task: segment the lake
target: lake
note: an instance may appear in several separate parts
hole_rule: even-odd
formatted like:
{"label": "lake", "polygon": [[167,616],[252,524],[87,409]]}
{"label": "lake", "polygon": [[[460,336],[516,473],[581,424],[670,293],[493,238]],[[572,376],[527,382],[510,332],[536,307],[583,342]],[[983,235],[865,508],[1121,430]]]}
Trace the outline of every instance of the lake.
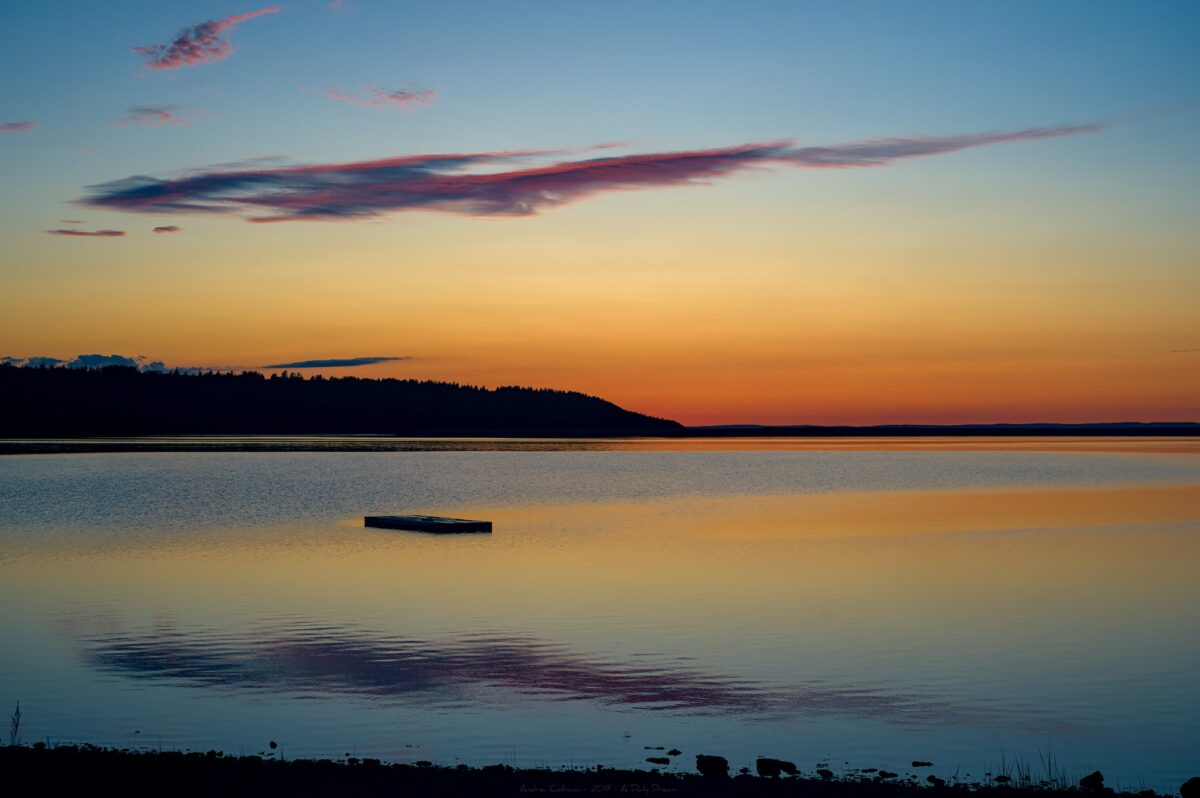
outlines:
{"label": "lake", "polygon": [[[391,451],[355,451],[355,442],[328,451],[95,453],[0,456],[0,712],[21,704],[23,739],[256,753],[274,739],[285,756],[353,756],[436,763],[642,766],[658,745],[684,751],[671,767],[690,768],[697,752],[728,756],[735,769],[762,755],[794,759],[805,769],[881,767],[907,773],[911,759],[936,763],[918,773],[978,778],[1027,766],[1040,779],[1048,757],[1068,776],[1102,768],[1110,784],[1173,789],[1200,770],[1200,449],[1195,440],[1088,440],[778,440],[406,443]],[[362,527],[363,514],[420,513],[492,520],[492,535],[437,536]]]}

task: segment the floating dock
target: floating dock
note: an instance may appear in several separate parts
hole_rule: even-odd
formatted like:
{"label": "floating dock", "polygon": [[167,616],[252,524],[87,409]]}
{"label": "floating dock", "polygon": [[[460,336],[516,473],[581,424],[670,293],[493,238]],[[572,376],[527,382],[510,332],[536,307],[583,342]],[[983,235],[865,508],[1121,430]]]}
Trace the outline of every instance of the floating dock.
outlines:
{"label": "floating dock", "polygon": [[492,533],[492,525],[491,521],[482,521],[420,515],[387,515],[383,516],[364,516],[365,527],[372,527],[424,532],[439,534],[477,533]]}

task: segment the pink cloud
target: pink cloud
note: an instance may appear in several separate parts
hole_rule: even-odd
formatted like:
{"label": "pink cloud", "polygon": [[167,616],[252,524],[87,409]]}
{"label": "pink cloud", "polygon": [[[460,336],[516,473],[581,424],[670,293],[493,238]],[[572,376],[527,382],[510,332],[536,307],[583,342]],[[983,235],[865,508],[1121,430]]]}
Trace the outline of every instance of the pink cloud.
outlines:
{"label": "pink cloud", "polygon": [[21,121],[19,122],[10,122],[0,124],[0,132],[26,132],[32,130],[36,127],[36,123],[32,121]]}
{"label": "pink cloud", "polygon": [[378,87],[370,87],[365,93],[353,94],[342,92],[332,88],[322,89],[321,93],[327,97],[342,102],[367,107],[407,107],[430,104],[437,96],[435,90],[405,89],[388,90]]}
{"label": "pink cloud", "polygon": [[746,171],[765,168],[840,169],[886,167],[908,159],[945,154],[1001,143],[1065,137],[1100,131],[1100,125],[1075,125],[962,135],[886,138],[802,148],[787,139],[700,150],[661,152],[569,160],[527,167],[514,162],[562,155],[564,151],[503,152],[406,156],[368,161],[250,170],[204,171],[173,180],[138,176],[95,186],[82,205],[146,213],[239,213],[256,222],[369,218],[390,212],[424,210],[475,216],[526,216],[602,193],[655,188],[701,185]]}
{"label": "pink cloud", "polygon": [[173,69],[200,64],[217,62],[229,56],[233,51],[233,46],[221,36],[243,22],[258,17],[279,12],[277,5],[258,10],[196,24],[180,31],[169,44],[159,44],[132,48],[133,52],[147,57],[147,67],[157,70]]}
{"label": "pink cloud", "polygon": [[127,125],[143,125],[152,126],[181,125],[188,124],[188,120],[176,113],[178,109],[174,106],[130,106],[127,116],[117,121],[116,124]]}
{"label": "pink cloud", "polygon": [[72,229],[53,229],[44,231],[48,234],[61,236],[78,237],[99,237],[103,238],[122,237],[126,235],[125,231],[106,229],[91,231]]}

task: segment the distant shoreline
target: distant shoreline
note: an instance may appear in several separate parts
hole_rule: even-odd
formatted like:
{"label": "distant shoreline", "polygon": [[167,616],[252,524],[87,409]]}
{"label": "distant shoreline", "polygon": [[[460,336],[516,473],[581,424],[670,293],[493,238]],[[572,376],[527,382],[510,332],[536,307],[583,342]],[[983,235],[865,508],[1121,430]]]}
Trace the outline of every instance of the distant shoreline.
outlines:
{"label": "distant shoreline", "polygon": [[1075,424],[1069,423],[1016,423],[936,425],[918,424],[894,424],[859,426],[839,425],[790,425],[786,426],[742,425],[687,427],[680,437],[951,437],[1053,437],[1200,436],[1200,422],[1116,422]]}
{"label": "distant shoreline", "polygon": [[872,441],[880,441],[880,448],[901,448],[958,450],[976,440],[984,445],[1007,450],[1026,442],[1038,449],[1059,442],[1066,447],[1084,447],[1090,443],[1130,451],[1162,441],[1165,451],[1196,451],[1200,440],[1200,424],[1016,425],[829,427],[690,428],[671,435],[589,430],[515,431],[477,430],[443,431],[410,435],[331,434],[292,435],[278,434],[250,435],[234,434],[0,437],[0,455],[159,452],[299,452],[590,451],[727,451],[762,447],[791,449],[870,448]]}

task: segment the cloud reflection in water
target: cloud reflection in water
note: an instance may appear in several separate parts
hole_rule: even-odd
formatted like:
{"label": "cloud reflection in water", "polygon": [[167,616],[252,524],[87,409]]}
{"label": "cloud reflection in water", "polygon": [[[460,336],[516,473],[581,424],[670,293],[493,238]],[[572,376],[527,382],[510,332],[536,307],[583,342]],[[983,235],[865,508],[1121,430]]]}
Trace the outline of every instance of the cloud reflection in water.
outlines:
{"label": "cloud reflection in water", "polygon": [[643,659],[623,663],[584,655],[532,637],[489,633],[465,636],[448,641],[378,638],[330,628],[309,628],[302,632],[235,635],[162,627],[152,631],[82,639],[84,656],[93,667],[139,679],[169,679],[197,686],[306,694],[341,694],[454,704],[487,702],[483,690],[500,690],[525,701],[589,701],[599,705],[655,712],[773,718],[812,713],[828,713],[914,724],[1027,725],[1031,718],[995,708],[972,707],[920,691],[897,692],[866,685],[842,685],[813,681],[786,687],[726,677],[698,669]]}

